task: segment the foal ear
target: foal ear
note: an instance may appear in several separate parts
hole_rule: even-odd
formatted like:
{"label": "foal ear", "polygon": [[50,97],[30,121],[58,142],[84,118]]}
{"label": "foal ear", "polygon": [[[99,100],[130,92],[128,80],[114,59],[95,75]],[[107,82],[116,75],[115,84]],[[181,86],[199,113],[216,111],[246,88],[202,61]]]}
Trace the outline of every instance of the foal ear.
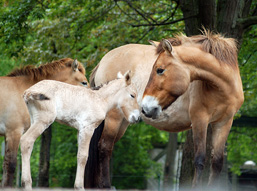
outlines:
{"label": "foal ear", "polygon": [[72,64],[72,67],[73,71],[77,71],[78,69],[78,62],[76,58]]}
{"label": "foal ear", "polygon": [[127,71],[124,75],[127,86],[131,84],[131,71],[129,71],[131,70]]}
{"label": "foal ear", "polygon": [[117,79],[121,79],[124,78],[124,77],[120,71],[117,73]]}
{"label": "foal ear", "polygon": [[162,46],[164,50],[170,54],[172,54],[172,45],[170,41],[166,39],[163,39],[162,42]]}

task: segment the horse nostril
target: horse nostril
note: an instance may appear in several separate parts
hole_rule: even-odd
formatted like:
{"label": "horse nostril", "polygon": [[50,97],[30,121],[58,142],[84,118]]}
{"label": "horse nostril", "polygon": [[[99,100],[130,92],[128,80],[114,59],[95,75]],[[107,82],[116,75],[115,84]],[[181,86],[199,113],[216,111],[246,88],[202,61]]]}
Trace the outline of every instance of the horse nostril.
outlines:
{"label": "horse nostril", "polygon": [[143,108],[142,109],[142,113],[145,114],[145,112]]}

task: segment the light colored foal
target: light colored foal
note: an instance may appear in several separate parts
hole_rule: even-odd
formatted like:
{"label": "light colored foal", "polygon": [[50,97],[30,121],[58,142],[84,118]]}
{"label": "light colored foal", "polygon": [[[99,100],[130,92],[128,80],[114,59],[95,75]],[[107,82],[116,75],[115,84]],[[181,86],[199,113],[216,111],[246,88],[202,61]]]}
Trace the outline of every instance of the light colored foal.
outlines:
{"label": "light colored foal", "polygon": [[119,73],[118,75],[118,79],[112,81],[98,90],[93,90],[86,88],[71,85],[60,82],[49,80],[41,81],[25,91],[24,95],[24,99],[27,105],[31,119],[31,125],[27,132],[21,137],[22,169],[22,184],[26,190],[32,190],[32,183],[30,167],[30,158],[33,147],[35,141],[43,132],[46,129],[55,121],[68,125],[77,129],[78,131],[78,142],[77,165],[77,169],[75,183],[74,187],[77,189],[84,189],[84,171],[88,156],[89,144],[94,131],[105,118],[106,115],[109,110],[116,108],[122,112],[128,122],[133,123],[138,122],[140,118],[140,112],[136,97],[137,97],[137,92],[135,87],[131,83],[130,71],[123,75]]}

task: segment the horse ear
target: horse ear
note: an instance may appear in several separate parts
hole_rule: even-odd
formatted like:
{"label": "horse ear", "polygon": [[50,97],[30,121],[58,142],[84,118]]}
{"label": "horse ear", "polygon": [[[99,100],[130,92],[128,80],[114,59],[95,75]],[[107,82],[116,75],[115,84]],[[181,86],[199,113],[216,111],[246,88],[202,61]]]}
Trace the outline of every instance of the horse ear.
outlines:
{"label": "horse ear", "polygon": [[159,42],[151,40],[148,40],[149,43],[155,47],[157,47],[159,44]]}
{"label": "horse ear", "polygon": [[76,58],[72,64],[72,67],[73,71],[79,70],[78,69],[78,62]]}
{"label": "horse ear", "polygon": [[131,70],[127,71],[124,75],[127,86],[131,84],[131,71],[129,71]]}
{"label": "horse ear", "polygon": [[170,54],[172,54],[172,45],[170,41],[166,39],[163,39],[162,42],[162,46],[164,50]]}

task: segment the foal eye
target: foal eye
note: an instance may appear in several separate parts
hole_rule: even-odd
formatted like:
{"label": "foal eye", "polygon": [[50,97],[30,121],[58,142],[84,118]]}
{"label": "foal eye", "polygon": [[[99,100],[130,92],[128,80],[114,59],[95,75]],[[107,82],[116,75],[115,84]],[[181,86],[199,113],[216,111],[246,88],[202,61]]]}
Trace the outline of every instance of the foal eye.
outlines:
{"label": "foal eye", "polygon": [[165,69],[159,68],[157,68],[156,72],[158,73],[156,74],[162,75],[164,73]]}
{"label": "foal eye", "polygon": [[129,95],[133,98],[135,98],[135,96],[131,94]]}
{"label": "foal eye", "polygon": [[84,81],[80,83],[84,86],[87,86],[87,82]]}

